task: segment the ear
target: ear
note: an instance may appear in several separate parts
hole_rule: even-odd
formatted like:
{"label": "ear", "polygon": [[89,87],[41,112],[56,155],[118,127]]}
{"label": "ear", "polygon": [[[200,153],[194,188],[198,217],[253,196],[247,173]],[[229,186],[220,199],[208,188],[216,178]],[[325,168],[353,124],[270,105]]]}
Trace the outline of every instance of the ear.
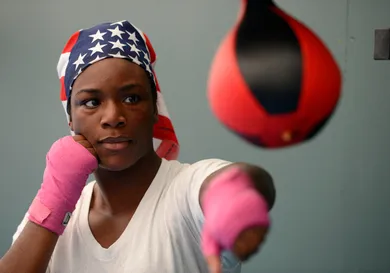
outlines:
{"label": "ear", "polygon": [[73,130],[74,132],[73,123],[72,121],[71,121],[69,122],[69,126],[72,132]]}

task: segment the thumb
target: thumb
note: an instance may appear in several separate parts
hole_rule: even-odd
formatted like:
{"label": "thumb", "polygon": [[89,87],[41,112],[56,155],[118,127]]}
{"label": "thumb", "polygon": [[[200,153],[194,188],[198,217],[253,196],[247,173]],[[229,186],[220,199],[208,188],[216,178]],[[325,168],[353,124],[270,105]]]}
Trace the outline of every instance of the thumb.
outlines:
{"label": "thumb", "polygon": [[220,247],[218,244],[211,235],[207,228],[204,228],[203,232],[202,233],[202,250],[208,264],[209,270],[210,273],[220,273],[221,271],[220,251],[221,251]]}

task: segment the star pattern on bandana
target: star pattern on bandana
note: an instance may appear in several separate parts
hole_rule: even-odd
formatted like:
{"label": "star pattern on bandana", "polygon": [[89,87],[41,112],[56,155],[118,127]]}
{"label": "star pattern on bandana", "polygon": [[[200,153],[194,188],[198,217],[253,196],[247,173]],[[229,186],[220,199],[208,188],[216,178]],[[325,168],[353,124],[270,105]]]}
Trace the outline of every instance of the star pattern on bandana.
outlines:
{"label": "star pattern on bandana", "polygon": [[127,59],[140,66],[148,72],[154,81],[153,71],[146,43],[140,32],[132,25],[127,21],[120,21],[118,22],[101,24],[93,28],[85,30],[81,30],[79,34],[78,41],[71,54],[69,60],[69,64],[67,68],[67,73],[69,81],[69,86],[71,86],[73,81],[86,67],[103,59],[111,57],[118,58]]}

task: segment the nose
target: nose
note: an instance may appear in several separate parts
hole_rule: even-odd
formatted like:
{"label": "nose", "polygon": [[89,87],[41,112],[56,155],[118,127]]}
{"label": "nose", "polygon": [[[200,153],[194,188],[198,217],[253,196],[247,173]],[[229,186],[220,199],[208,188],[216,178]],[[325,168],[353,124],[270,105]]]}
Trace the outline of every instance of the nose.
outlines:
{"label": "nose", "polygon": [[101,125],[104,129],[105,128],[109,127],[114,128],[122,127],[126,125],[126,119],[123,113],[121,106],[114,102],[110,102],[106,104],[106,106],[102,109],[103,113],[101,121]]}

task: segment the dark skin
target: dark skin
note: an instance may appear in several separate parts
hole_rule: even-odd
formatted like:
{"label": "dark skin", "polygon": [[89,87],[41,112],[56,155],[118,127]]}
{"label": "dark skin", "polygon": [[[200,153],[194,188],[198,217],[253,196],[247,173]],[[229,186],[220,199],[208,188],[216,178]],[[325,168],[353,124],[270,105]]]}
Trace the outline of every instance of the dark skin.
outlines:
{"label": "dark skin", "polygon": [[[99,167],[95,173],[97,185],[94,189],[89,217],[90,227],[97,241],[104,247],[109,247],[120,237],[157,172],[162,161],[154,151],[152,142],[153,132],[153,126],[158,119],[156,101],[151,88],[150,82],[144,70],[137,65],[123,59],[106,59],[93,65],[80,74],[74,84],[71,99],[71,129],[80,135],[74,137],[79,141],[84,141],[83,145],[96,155],[99,161]],[[268,229],[261,227],[247,229],[239,235],[234,246],[233,251],[243,262],[257,252],[260,245],[264,242]],[[266,199],[270,208],[274,205],[275,193],[271,176],[262,168],[244,163],[233,163],[245,171],[251,176],[256,188]],[[108,151],[101,142],[105,137],[124,135],[132,139],[127,148],[118,152]],[[200,195],[200,203],[202,203],[202,194],[214,177],[226,169],[221,169],[204,180]],[[213,272],[219,272],[219,257],[206,257]]]}

